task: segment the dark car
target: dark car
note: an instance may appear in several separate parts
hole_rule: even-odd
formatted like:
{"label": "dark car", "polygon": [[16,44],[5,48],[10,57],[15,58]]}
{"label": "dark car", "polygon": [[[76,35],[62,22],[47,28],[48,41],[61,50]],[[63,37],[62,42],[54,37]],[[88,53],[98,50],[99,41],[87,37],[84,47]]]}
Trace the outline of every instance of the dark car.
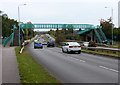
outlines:
{"label": "dark car", "polygon": [[55,46],[55,42],[54,41],[50,41],[48,42],[47,43],[47,47],[54,47]]}
{"label": "dark car", "polygon": [[42,50],[43,46],[40,42],[39,42],[34,42],[34,48],[41,48]]}

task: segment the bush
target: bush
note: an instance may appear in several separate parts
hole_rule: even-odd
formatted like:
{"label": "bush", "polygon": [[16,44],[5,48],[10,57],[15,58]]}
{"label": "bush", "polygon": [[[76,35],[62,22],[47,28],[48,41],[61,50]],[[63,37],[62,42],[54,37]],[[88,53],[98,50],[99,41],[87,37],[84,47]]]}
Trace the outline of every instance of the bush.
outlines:
{"label": "bush", "polygon": [[71,40],[72,35],[68,34],[67,36],[66,34],[66,39],[70,39]]}
{"label": "bush", "polygon": [[96,43],[93,41],[89,41],[89,47],[96,47]]}
{"label": "bush", "polygon": [[61,43],[59,42],[64,42],[65,40],[65,36],[61,34],[62,35],[57,35],[56,38],[56,43],[59,44]]}

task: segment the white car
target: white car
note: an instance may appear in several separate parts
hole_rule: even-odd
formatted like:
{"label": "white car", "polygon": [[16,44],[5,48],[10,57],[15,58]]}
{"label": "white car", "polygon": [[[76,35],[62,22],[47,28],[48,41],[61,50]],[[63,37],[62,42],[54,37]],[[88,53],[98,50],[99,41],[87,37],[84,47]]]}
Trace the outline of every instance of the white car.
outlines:
{"label": "white car", "polygon": [[65,42],[65,44],[62,48],[62,52],[68,52],[66,53],[74,52],[78,52],[80,55],[81,51],[81,47],[79,43],[75,42]]}
{"label": "white car", "polygon": [[42,45],[47,45],[47,43],[44,39],[42,42],[41,40]]}
{"label": "white car", "polygon": [[89,46],[89,42],[83,42],[83,46],[88,47]]}

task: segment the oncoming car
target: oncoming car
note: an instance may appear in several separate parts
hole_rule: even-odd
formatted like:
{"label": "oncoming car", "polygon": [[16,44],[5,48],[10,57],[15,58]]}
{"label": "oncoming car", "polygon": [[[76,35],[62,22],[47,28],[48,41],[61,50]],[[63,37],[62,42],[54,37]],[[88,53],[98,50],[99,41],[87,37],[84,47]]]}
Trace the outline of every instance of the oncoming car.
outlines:
{"label": "oncoming car", "polygon": [[34,41],[34,48],[41,48],[42,50],[43,46],[40,42]]}
{"label": "oncoming car", "polygon": [[47,42],[47,47],[55,47],[55,42],[54,41],[51,41]]}
{"label": "oncoming car", "polygon": [[44,39],[41,43],[43,44],[41,45],[47,45],[47,43]]}
{"label": "oncoming car", "polygon": [[89,46],[89,42],[83,42],[83,46],[88,47]]}
{"label": "oncoming car", "polygon": [[75,42],[65,42],[65,44],[66,45],[62,46],[62,52],[67,52],[68,53],[73,52],[77,52],[79,55],[81,52],[81,47],[79,43]]}

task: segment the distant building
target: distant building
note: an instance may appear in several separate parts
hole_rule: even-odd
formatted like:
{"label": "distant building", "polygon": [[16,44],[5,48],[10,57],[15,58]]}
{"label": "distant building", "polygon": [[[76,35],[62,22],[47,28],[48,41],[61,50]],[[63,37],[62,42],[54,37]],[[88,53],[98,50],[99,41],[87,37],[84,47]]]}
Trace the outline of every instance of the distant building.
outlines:
{"label": "distant building", "polygon": [[120,0],[118,3],[118,25],[120,28]]}

